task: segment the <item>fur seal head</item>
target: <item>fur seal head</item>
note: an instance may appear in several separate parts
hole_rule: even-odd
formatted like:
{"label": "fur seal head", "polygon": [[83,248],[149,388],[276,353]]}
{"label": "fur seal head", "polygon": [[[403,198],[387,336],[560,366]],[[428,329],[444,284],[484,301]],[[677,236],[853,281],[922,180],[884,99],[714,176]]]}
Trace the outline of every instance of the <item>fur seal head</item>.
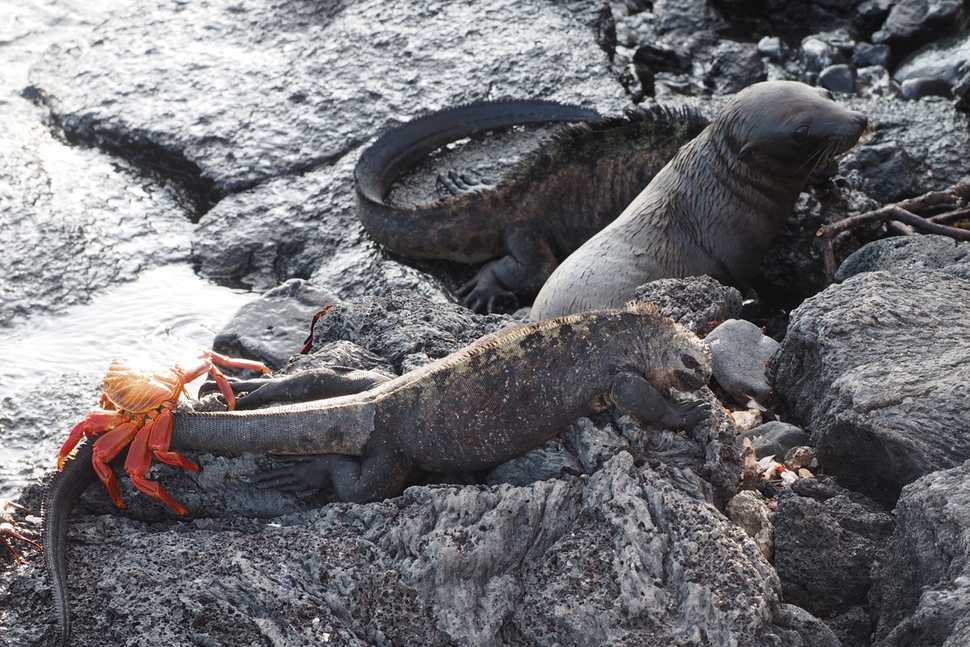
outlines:
{"label": "fur seal head", "polygon": [[783,174],[805,181],[812,172],[829,166],[837,156],[851,148],[868,128],[868,120],[864,114],[849,110],[836,102],[830,91],[791,81],[773,81],[755,84],[739,92],[717,116],[710,130],[720,133],[732,149],[738,160],[753,168],[763,168],[777,177]]}

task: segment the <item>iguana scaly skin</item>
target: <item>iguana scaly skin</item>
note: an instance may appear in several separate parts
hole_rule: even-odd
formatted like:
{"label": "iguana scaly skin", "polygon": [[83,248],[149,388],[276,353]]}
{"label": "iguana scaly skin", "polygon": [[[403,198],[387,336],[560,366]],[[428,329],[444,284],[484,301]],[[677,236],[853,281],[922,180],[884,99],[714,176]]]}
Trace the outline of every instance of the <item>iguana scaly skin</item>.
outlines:
{"label": "iguana scaly skin", "polygon": [[[592,110],[545,101],[502,101],[476,103],[431,113],[390,130],[364,151],[355,169],[358,217],[372,238],[394,252],[411,258],[439,259],[470,263],[485,263],[474,279],[459,290],[465,305],[477,311],[493,311],[530,302],[559,262],[617,217],[682,146],[702,131],[706,122],[696,113],[661,109],[630,111],[627,116],[603,119]],[[522,123],[587,122],[565,129],[530,154],[495,189],[467,192],[452,198],[416,207],[402,207],[385,202],[390,186],[400,174],[436,148],[478,132]]]}
{"label": "iguana scaly skin", "polygon": [[[590,312],[516,326],[495,332],[446,357],[394,379],[358,371],[307,372],[280,379],[233,383],[240,391],[260,387],[237,401],[237,408],[373,386],[359,393],[250,411],[199,413],[174,410],[171,449],[239,454],[246,453],[317,455],[315,460],[273,470],[260,479],[261,485],[293,490],[311,490],[331,484],[342,501],[372,501],[399,493],[413,467],[430,472],[470,472],[492,467],[534,449],[579,418],[614,407],[645,423],[689,428],[709,414],[700,402],[677,402],[669,397],[671,389],[689,393],[703,387],[712,376],[708,345],[651,306],[631,303],[623,310]],[[48,489],[45,511],[45,549],[63,646],[66,642],[68,621],[64,563],[65,534],[70,506],[94,479],[89,451],[86,458],[69,460]]]}

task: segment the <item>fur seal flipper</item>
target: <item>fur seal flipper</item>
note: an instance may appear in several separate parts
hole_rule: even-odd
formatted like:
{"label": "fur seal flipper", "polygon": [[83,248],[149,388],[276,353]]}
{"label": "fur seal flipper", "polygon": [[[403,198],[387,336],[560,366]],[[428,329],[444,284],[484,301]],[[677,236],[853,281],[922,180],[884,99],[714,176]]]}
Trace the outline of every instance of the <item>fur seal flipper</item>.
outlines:
{"label": "fur seal flipper", "polygon": [[632,298],[636,286],[659,278],[709,275],[725,283],[743,288],[756,276],[762,254],[790,215],[799,192],[814,170],[827,166],[838,155],[853,147],[868,126],[867,117],[835,102],[830,92],[797,82],[777,81],[754,84],[736,95],[701,134],[681,150],[616,220],[590,239],[559,266],[538,294],[530,315],[535,321],[590,309],[615,308]]}
{"label": "fur seal flipper", "polygon": [[[406,257],[485,263],[474,279],[460,291],[465,305],[480,312],[531,301],[558,263],[614,219],[683,144],[698,134],[707,123],[694,112],[661,110],[631,112],[626,117],[601,119],[593,110],[545,101],[502,101],[478,103],[435,112],[397,127],[383,135],[362,154],[355,170],[358,217],[371,237],[387,248]],[[526,157],[496,189],[476,191],[415,208],[401,207],[384,202],[389,187],[401,172],[436,148],[479,131],[520,124],[560,121],[587,122],[564,129]]]}

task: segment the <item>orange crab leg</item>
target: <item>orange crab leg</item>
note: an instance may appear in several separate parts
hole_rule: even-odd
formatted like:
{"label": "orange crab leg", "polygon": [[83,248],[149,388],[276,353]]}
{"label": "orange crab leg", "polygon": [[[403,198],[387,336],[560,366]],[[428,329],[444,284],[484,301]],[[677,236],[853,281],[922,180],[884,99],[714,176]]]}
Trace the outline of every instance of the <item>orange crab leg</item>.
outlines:
{"label": "orange crab leg", "polygon": [[261,372],[266,375],[272,371],[261,362],[237,358],[233,358],[211,351],[204,351],[194,364],[188,368],[180,367],[183,384],[189,383],[207,372],[211,375],[228,404],[230,411],[235,408],[235,397],[228,380],[216,364]]}
{"label": "orange crab leg", "polygon": [[152,421],[146,427],[150,434],[149,445],[151,453],[163,463],[184,468],[191,471],[198,471],[198,465],[174,451],[169,451],[172,431],[172,413],[168,410],[164,410]]}
{"label": "orange crab leg", "polygon": [[126,470],[134,486],[144,493],[161,501],[181,516],[189,513],[180,505],[157,483],[146,478],[151,466],[151,451],[149,447],[149,440],[151,436],[151,431],[147,426],[137,434],[131,444],[125,466]]}
{"label": "orange crab leg", "polygon": [[128,422],[107,432],[94,442],[92,460],[92,464],[99,478],[105,485],[115,505],[120,508],[125,508],[115,477],[108,463],[119,454],[137,433],[138,427],[135,422]]}
{"label": "orange crab leg", "polygon": [[128,421],[128,417],[122,413],[101,409],[97,409],[88,413],[88,415],[71,430],[67,439],[59,451],[57,460],[58,470],[62,470],[64,461],[84,436],[91,437],[100,433],[114,428]]}

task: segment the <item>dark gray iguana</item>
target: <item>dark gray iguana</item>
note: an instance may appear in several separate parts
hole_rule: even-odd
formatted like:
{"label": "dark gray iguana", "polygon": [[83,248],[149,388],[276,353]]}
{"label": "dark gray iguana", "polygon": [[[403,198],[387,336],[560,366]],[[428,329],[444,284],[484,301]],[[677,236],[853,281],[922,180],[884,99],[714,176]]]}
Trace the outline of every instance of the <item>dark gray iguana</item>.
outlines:
{"label": "dark gray iguana", "polygon": [[[354,170],[358,217],[372,238],[394,252],[410,258],[450,260],[465,263],[485,263],[473,280],[458,290],[465,306],[480,312],[510,309],[530,302],[559,263],[618,216],[681,147],[700,133],[707,121],[694,112],[662,109],[629,111],[625,117],[602,118],[590,109],[538,100],[513,100],[476,103],[434,112],[389,130],[363,152]],[[385,202],[389,189],[399,174],[439,147],[475,133],[522,124],[553,122],[586,122],[564,129],[522,160],[503,183],[489,190],[471,190],[457,178],[447,184],[459,196],[416,207],[402,207]]]}
{"label": "dark gray iguana", "polygon": [[[340,500],[369,502],[398,494],[412,468],[433,472],[468,472],[492,467],[534,449],[579,418],[614,407],[644,423],[689,428],[709,415],[706,404],[671,400],[671,389],[689,393],[706,385],[712,373],[707,344],[648,305],[631,303],[624,310],[591,312],[506,328],[491,334],[446,357],[389,381],[379,374],[343,369],[309,371],[284,378],[233,383],[240,392],[259,387],[237,400],[236,411],[213,413],[175,411],[171,449],[229,453],[317,455],[314,460],[265,472],[258,480],[261,485],[291,490],[316,489],[331,484]],[[84,489],[96,480],[90,459],[90,440],[50,483],[45,498],[44,550],[56,610],[60,645],[67,645],[69,619],[64,550],[69,511]],[[363,390],[358,393],[249,411],[238,408]]]}

